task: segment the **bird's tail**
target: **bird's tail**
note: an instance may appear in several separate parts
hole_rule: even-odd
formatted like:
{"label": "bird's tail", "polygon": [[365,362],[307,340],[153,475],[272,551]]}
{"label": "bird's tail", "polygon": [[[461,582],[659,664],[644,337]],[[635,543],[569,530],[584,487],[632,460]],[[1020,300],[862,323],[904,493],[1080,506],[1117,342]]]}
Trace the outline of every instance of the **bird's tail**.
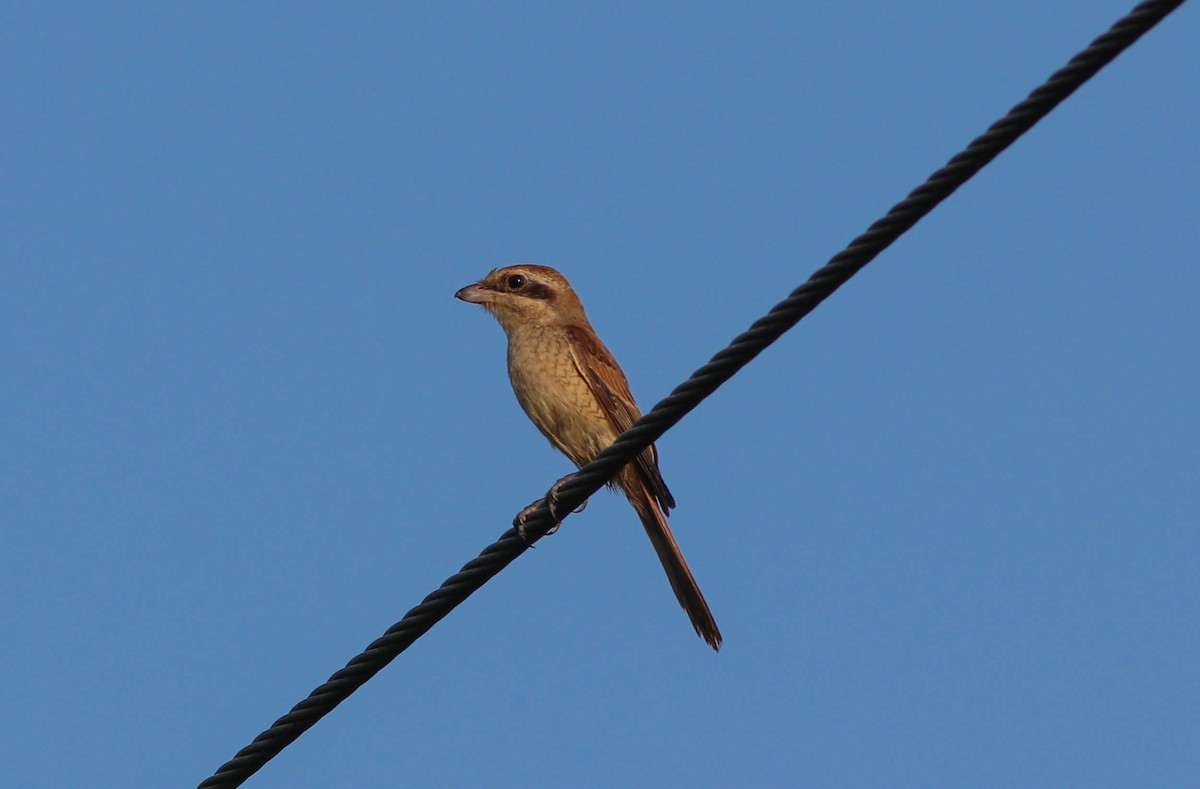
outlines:
{"label": "bird's tail", "polygon": [[638,514],[670,582],[672,588],[680,604],[688,615],[695,630],[715,651],[720,649],[722,637],[714,618],[698,585],[693,576],[660,508],[647,492],[637,491],[628,497]]}

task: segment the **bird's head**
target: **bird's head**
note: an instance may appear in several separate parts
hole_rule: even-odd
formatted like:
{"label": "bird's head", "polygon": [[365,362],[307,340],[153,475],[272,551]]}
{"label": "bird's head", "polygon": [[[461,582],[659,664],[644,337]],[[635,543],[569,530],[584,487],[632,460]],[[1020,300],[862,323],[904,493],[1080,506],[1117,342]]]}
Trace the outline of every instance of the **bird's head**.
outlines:
{"label": "bird's head", "polygon": [[460,289],[454,296],[460,300],[481,305],[494,315],[507,333],[522,327],[585,324],[587,320],[580,300],[565,277],[553,268],[537,265],[523,264],[494,269],[478,282]]}

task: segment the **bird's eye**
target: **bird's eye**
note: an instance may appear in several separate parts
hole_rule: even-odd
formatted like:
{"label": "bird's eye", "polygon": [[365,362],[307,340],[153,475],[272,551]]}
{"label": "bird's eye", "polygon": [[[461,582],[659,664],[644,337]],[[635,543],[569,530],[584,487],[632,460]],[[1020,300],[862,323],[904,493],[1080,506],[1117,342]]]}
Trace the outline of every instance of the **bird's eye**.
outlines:
{"label": "bird's eye", "polygon": [[526,284],[526,279],[523,275],[515,274],[507,278],[506,283],[509,289],[514,290],[518,290]]}

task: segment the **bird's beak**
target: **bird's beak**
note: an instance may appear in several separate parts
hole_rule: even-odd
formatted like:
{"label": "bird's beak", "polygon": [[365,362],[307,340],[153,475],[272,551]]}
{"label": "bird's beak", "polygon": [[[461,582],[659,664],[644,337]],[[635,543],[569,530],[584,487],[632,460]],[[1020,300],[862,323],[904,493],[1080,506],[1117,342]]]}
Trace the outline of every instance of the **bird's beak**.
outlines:
{"label": "bird's beak", "polygon": [[495,292],[485,287],[479,283],[474,283],[463,288],[456,292],[455,297],[456,298],[469,303],[480,304],[485,304],[494,301]]}

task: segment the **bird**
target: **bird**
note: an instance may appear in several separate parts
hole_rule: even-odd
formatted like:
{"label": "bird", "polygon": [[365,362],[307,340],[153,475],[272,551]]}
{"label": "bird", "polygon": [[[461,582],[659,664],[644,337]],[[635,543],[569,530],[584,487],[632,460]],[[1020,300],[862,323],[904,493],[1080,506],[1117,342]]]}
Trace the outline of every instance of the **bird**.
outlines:
{"label": "bird", "polygon": [[[511,385],[524,412],[545,437],[578,467],[585,465],[642,417],[623,370],[592,327],[580,299],[563,274],[548,266],[524,264],[493,269],[482,279],[457,291],[454,297],[483,307],[496,318],[507,337],[507,365]],[[667,522],[667,513],[677,505],[660,472],[656,447],[650,444],[608,484],[622,492],[634,508],[654,548],[676,596],[699,637],[719,652],[723,636]]]}

